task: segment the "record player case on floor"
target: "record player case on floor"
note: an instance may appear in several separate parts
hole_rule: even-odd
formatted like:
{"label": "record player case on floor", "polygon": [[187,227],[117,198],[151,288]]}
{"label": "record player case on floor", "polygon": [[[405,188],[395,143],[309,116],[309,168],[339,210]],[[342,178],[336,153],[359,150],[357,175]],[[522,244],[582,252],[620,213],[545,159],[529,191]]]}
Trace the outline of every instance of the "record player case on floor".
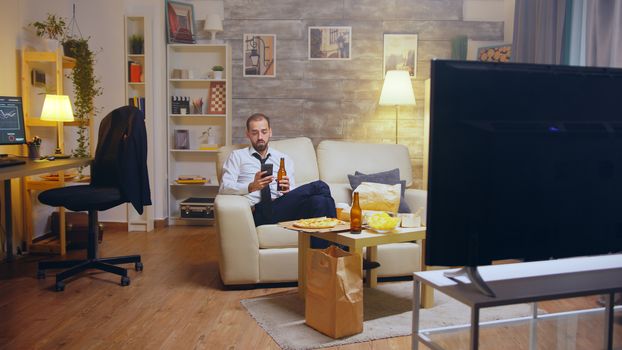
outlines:
{"label": "record player case on floor", "polygon": [[180,202],[180,210],[181,218],[194,219],[214,219],[214,198],[194,197],[190,197]]}

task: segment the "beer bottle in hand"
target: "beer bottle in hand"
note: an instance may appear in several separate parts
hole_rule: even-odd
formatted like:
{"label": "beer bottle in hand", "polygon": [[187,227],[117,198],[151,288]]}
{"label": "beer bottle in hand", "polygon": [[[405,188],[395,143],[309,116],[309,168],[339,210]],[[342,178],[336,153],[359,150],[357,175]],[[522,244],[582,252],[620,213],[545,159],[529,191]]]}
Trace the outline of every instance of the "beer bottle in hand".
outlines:
{"label": "beer bottle in hand", "polygon": [[350,229],[351,233],[360,233],[362,228],[362,211],[359,202],[359,192],[354,192],[352,207],[350,211]]}
{"label": "beer bottle in hand", "polygon": [[284,191],[285,189],[281,184],[283,177],[287,175],[285,168],[284,158],[280,158],[280,163],[278,173],[277,172],[277,177],[278,191]]}

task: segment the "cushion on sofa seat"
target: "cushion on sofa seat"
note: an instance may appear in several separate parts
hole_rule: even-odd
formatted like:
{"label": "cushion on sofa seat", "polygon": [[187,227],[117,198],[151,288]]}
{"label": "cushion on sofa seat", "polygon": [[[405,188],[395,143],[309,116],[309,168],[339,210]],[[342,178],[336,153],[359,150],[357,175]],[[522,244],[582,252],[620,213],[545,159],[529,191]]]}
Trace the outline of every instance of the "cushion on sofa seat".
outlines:
{"label": "cushion on sofa seat", "polygon": [[401,184],[401,195],[398,213],[410,213],[411,211],[407,203],[404,199],[404,195],[406,187],[406,180],[400,180],[400,174],[399,167],[391,170],[376,173],[366,174],[356,171],[354,175],[348,174],[348,179],[350,183],[352,190],[355,190],[363,182],[369,182],[390,185]]}
{"label": "cushion on sofa seat", "polygon": [[353,191],[359,194],[359,201],[360,207],[363,211],[368,210],[392,212],[394,213],[398,211],[400,200],[400,184],[390,185],[371,182],[363,182]]}
{"label": "cushion on sofa seat", "polygon": [[374,173],[390,169],[399,168],[401,179],[406,181],[407,187],[412,185],[412,169],[411,160],[406,146],[398,144],[380,144],[360,143],[343,141],[323,140],[317,145],[317,157],[320,179],[330,184],[335,183],[348,183],[347,174],[354,174],[356,170],[366,173]]}
{"label": "cushion on sofa seat", "polygon": [[275,224],[272,225],[262,225],[257,227],[257,231],[259,246],[260,249],[273,248],[298,247],[298,233],[292,230],[286,229]]}
{"label": "cushion on sofa seat", "polygon": [[335,203],[346,203],[350,206],[352,199],[352,190],[350,185],[346,183],[328,183],[331,193],[332,198],[335,200]]}
{"label": "cushion on sofa seat", "polygon": [[277,248],[272,249],[259,249],[259,280],[262,283],[288,282],[297,281],[298,275],[298,259],[297,248]]}
{"label": "cushion on sofa seat", "polygon": [[270,146],[288,155],[294,161],[294,168],[296,185],[299,186],[303,184],[315,181],[319,179],[319,170],[318,170],[316,154],[313,144],[309,138],[303,137],[296,138],[270,141]]}

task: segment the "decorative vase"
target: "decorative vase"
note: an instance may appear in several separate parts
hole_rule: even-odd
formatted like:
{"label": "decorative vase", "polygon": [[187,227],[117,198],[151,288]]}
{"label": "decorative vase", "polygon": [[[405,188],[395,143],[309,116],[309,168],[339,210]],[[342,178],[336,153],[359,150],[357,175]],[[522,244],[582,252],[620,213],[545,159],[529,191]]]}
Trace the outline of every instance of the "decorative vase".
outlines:
{"label": "decorative vase", "polygon": [[224,72],[220,71],[215,71],[213,72],[214,74],[214,79],[222,79],[222,73]]}

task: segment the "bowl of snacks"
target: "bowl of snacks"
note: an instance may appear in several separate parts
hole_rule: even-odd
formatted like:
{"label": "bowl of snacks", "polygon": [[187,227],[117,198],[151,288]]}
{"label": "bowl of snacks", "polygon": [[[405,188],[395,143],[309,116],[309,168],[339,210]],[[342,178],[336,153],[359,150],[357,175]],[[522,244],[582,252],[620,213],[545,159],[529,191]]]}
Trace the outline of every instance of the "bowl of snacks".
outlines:
{"label": "bowl of snacks", "polygon": [[370,228],[371,229],[379,233],[384,233],[392,231],[399,225],[400,221],[400,217],[391,217],[388,213],[384,212],[380,212],[372,215],[368,218],[367,223]]}

